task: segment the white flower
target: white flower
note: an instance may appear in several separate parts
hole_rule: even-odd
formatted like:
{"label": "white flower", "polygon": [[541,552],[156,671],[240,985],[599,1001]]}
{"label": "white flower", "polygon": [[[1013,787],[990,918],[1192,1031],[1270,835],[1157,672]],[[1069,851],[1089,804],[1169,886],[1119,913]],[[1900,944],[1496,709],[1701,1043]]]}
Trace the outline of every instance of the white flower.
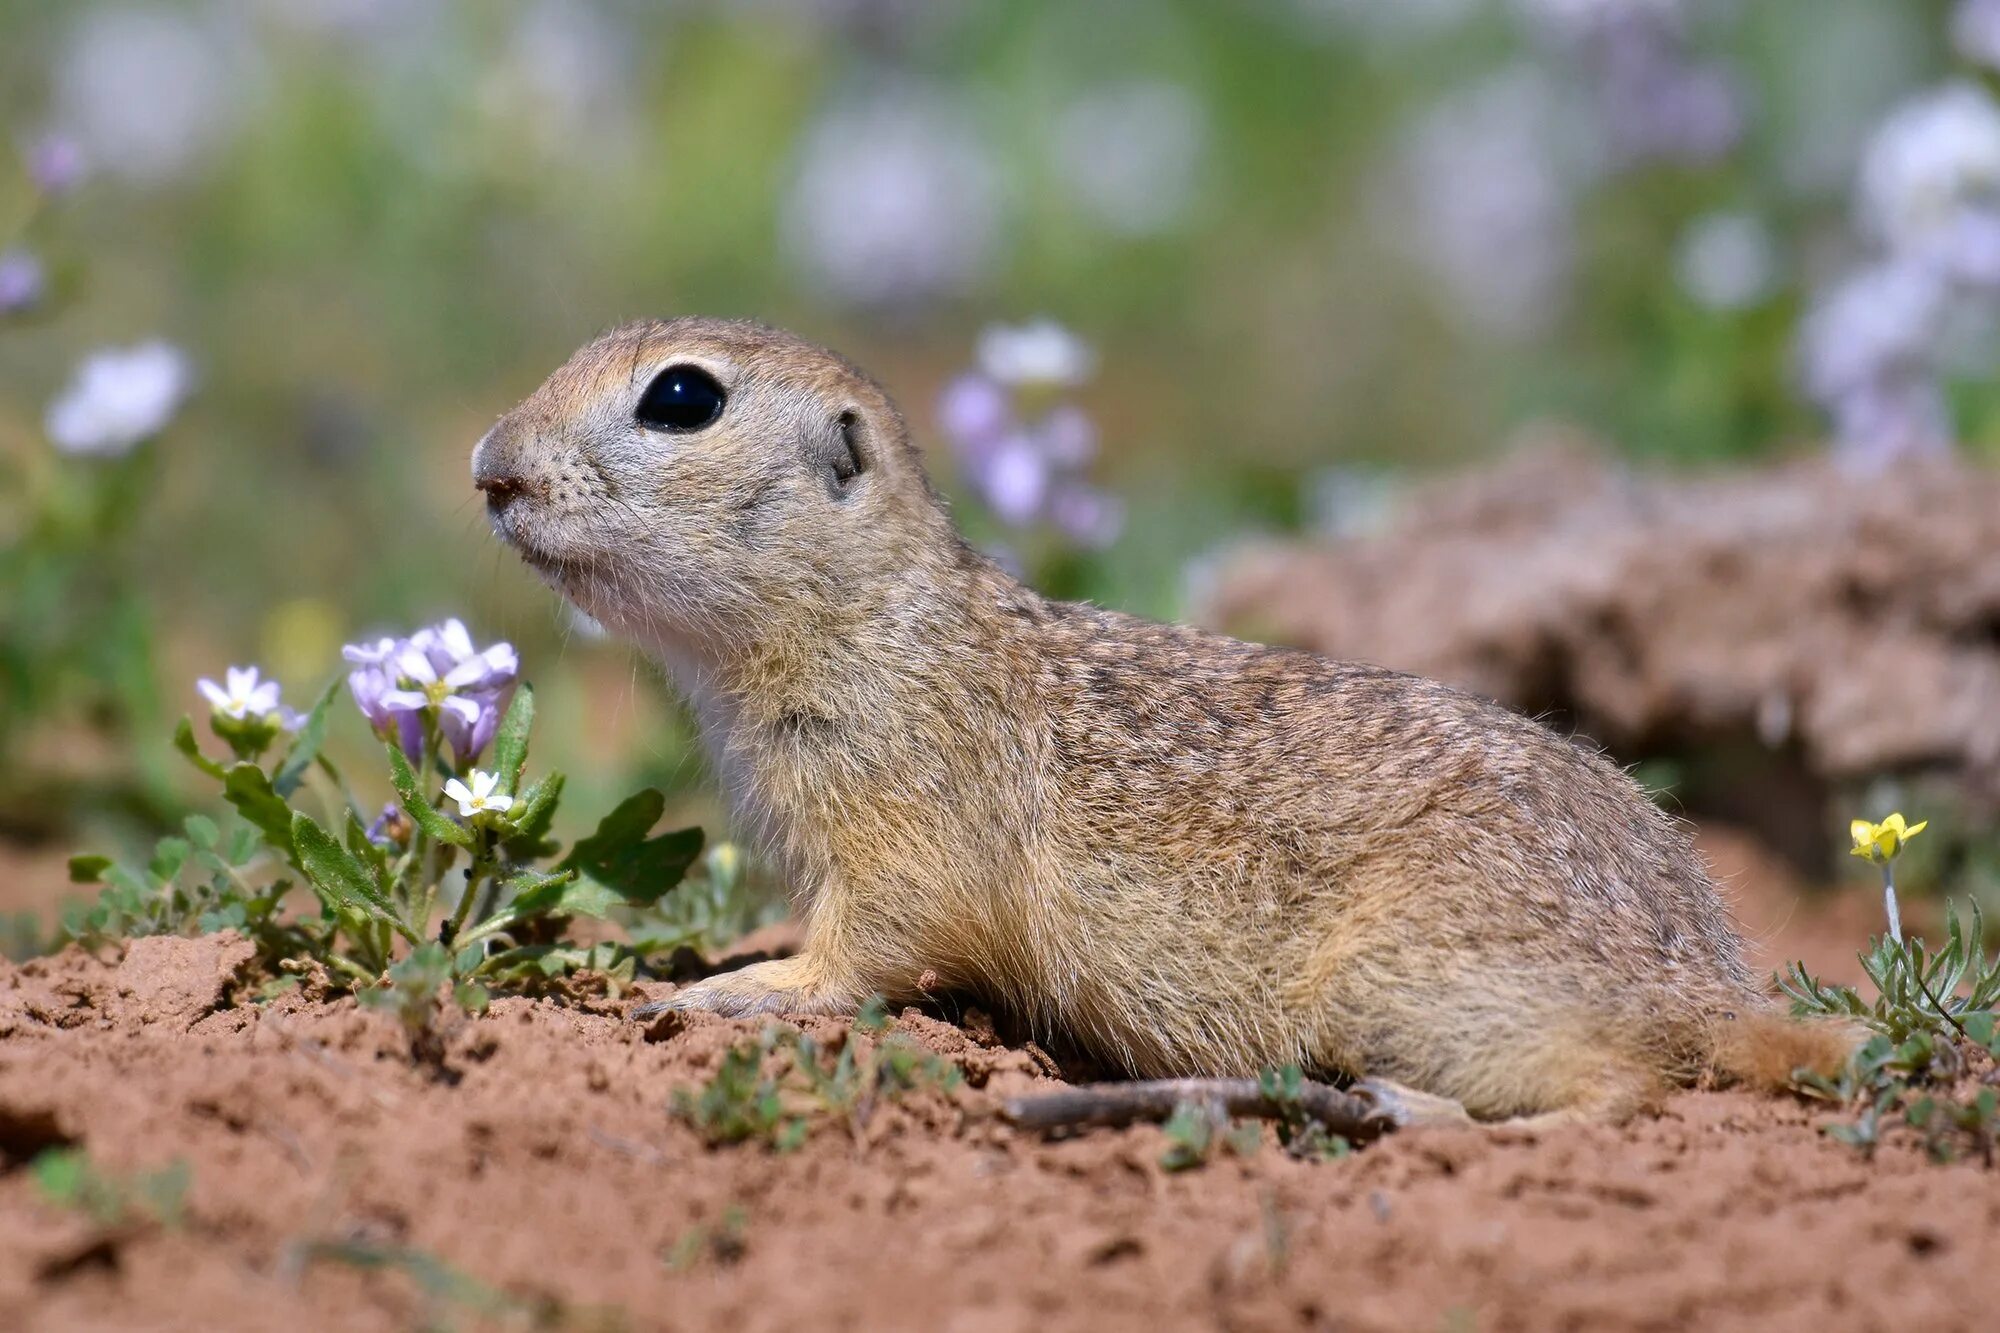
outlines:
{"label": "white flower", "polygon": [[162,185],[196,164],[223,141],[244,110],[249,72],[230,52],[232,25],[221,13],[232,7],[213,7],[220,22],[186,11],[196,6],[126,6],[63,6],[78,13],[55,57],[51,73],[58,123],[74,135],[91,164],[140,185]]}
{"label": "white flower", "polygon": [[198,679],[197,688],[218,713],[240,720],[252,715],[262,717],[280,709],[280,684],[276,681],[259,681],[259,668],[253,667],[229,667],[226,672],[226,688],[207,678]]}
{"label": "white flower", "polygon": [[165,428],[189,391],[191,375],[187,361],[178,349],[160,340],[122,349],[106,348],[84,358],[67,388],[48,406],[44,426],[53,443],[64,452],[80,455],[121,455]]}
{"label": "white flower", "polygon": [[978,340],[977,357],[981,370],[996,382],[1013,387],[1028,385],[1066,388],[1085,381],[1095,368],[1095,355],[1089,345],[1072,332],[1050,319],[1039,319],[1019,326],[993,325],[983,330]]}
{"label": "white flower", "polygon": [[1894,250],[1916,250],[1935,243],[1966,209],[2000,207],[2000,107],[1979,85],[1961,81],[1925,94],[1899,107],[1885,120],[1870,142],[1860,171],[1857,207],[1866,225]]}
{"label": "white flower", "polygon": [[971,290],[988,269],[1002,234],[1002,180],[988,148],[956,98],[925,86],[901,83],[874,89],[828,110],[801,137],[796,166],[782,205],[781,234],[788,256],[820,287],[841,301],[860,306],[913,306]]}
{"label": "white flower", "polygon": [[484,812],[505,813],[513,803],[510,796],[497,792],[498,775],[475,769],[471,774],[471,788],[456,778],[447,781],[443,789],[445,794],[459,804],[461,815],[470,819]]}

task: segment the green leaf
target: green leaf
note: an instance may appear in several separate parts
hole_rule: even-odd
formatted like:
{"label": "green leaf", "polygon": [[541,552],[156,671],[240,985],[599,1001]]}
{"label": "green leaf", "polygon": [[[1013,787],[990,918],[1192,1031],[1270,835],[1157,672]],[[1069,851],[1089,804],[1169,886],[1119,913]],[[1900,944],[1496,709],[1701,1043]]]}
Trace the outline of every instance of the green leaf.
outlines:
{"label": "green leaf", "polygon": [[578,842],[560,866],[574,869],[619,893],[624,899],[637,905],[649,905],[678,884],[701,850],[704,834],[696,827],[648,838],[647,834],[664,812],[665,796],[656,789],[647,788],[627,799],[606,816],[592,835]]}
{"label": "green leaf", "polygon": [[233,867],[244,866],[256,855],[261,838],[259,830],[252,826],[245,825],[236,827],[232,832],[223,858]]}
{"label": "green leaf", "polygon": [[220,839],[220,829],[213,819],[201,814],[191,814],[184,820],[184,828],[189,838],[194,845],[204,850],[213,850],[218,846]]}
{"label": "green leaf", "polygon": [[463,848],[469,848],[474,844],[470,831],[447,818],[432,805],[430,799],[420,788],[417,775],[399,746],[392,742],[385,745],[390,761],[392,783],[400,798],[404,810],[422,831],[440,841]]}
{"label": "green leaf", "polygon": [[365,828],[355,814],[350,810],[346,814],[345,837],[348,850],[372,872],[378,885],[387,893],[390,876],[389,864],[385,850],[369,839]]}
{"label": "green leaf", "polygon": [[154,855],[149,864],[149,872],[162,882],[172,881],[185,865],[193,850],[192,844],[187,840],[175,837],[164,837],[157,841]]}
{"label": "green leaf", "polygon": [[68,867],[70,882],[78,884],[94,884],[103,882],[105,872],[113,866],[111,858],[100,855],[76,855],[69,858]]}
{"label": "green leaf", "polygon": [[336,841],[331,834],[308,815],[294,812],[291,834],[299,864],[314,886],[329,900],[346,908],[387,922],[412,943],[422,943],[418,936],[399,919],[390,900],[359,861]]}
{"label": "green leaf", "polygon": [[521,920],[547,915],[585,915],[602,919],[624,899],[601,884],[580,878],[574,869],[551,875],[524,875],[507,882],[515,891],[505,910],[511,920]]}
{"label": "green leaf", "polygon": [[223,776],[225,797],[249,823],[262,832],[270,843],[290,856],[294,855],[292,810],[272,787],[269,777],[255,763],[241,762],[230,767]]}
{"label": "green leaf", "polygon": [[272,784],[279,795],[288,797],[300,786],[307,770],[314,762],[324,741],[327,727],[329,706],[343,683],[341,678],[337,678],[324,688],[300,729],[278,770]]}
{"label": "green leaf", "polygon": [[528,752],[529,737],[534,715],[534,702],[532,687],[524,681],[518,688],[496,732],[493,754],[495,770],[501,779],[502,790],[511,794],[517,794]]}
{"label": "green leaf", "polygon": [[205,756],[198,746],[190,717],[183,716],[176,728],[173,739],[174,746],[199,770],[211,777],[220,780],[224,778],[224,766]]}
{"label": "green leaf", "polygon": [[513,830],[504,840],[503,845],[509,857],[516,861],[531,861],[551,855],[559,846],[548,838],[565,780],[563,773],[550,772],[521,795],[507,815]]}

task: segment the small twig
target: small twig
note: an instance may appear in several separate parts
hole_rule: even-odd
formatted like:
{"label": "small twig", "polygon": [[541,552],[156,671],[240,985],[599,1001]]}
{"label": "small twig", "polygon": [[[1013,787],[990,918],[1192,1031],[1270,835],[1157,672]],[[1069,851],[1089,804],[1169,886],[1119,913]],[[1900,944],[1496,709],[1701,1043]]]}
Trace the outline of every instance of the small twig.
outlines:
{"label": "small twig", "polygon": [[1302,1112],[1328,1130],[1354,1141],[1369,1141],[1399,1126],[1398,1112],[1364,1091],[1344,1091],[1322,1083],[1305,1082],[1296,1104],[1271,1100],[1255,1078],[1209,1079],[1193,1078],[1096,1085],[1039,1095],[1009,1099],[1002,1106],[1003,1119],[1020,1128],[1045,1131],[1084,1126],[1120,1127],[1138,1122],[1165,1122],[1182,1102],[1216,1106],[1228,1115],[1280,1119]]}

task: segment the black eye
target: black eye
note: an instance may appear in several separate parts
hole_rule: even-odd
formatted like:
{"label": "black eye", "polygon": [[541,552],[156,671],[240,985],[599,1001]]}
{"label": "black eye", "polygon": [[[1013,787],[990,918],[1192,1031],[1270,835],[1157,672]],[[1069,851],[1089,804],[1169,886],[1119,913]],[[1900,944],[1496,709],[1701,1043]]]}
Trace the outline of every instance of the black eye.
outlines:
{"label": "black eye", "polygon": [[726,398],[723,388],[712,376],[698,367],[681,365],[669,367],[658,374],[644,393],[635,410],[636,421],[648,428],[677,431],[698,430],[714,422],[721,414]]}

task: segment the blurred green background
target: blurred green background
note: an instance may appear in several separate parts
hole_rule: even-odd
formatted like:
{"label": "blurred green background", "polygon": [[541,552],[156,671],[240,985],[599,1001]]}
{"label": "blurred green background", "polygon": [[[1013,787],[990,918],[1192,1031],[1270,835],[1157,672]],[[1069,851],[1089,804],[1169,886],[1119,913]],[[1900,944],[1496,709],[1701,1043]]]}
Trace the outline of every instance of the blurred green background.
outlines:
{"label": "blurred green background", "polygon": [[[751,2],[279,0],[154,4],[0,1],[0,243],[34,255],[43,290],[0,321],[0,543],[26,541],[31,477],[50,467],[44,410],[91,349],[163,337],[189,358],[194,395],[150,450],[139,501],[93,577],[137,592],[156,681],[148,703],[83,655],[20,670],[90,677],[15,704],[9,790],[56,773],[112,784],[163,760],[166,724],[195,705],[192,677],[256,660],[302,705],[337,669],[340,643],[456,613],[485,641],[512,639],[545,702],[541,744],[573,777],[579,819],[642,776],[694,791],[700,763],[651,671],[574,628],[552,596],[491,539],[466,476],[470,444],[586,337],[626,317],[694,312],[762,318],[842,349],[898,397],[980,541],[1013,541],[960,472],[935,429],[936,403],[988,324],[1049,316],[1095,347],[1097,375],[1073,393],[1103,441],[1091,478],[1124,505],[1123,529],[1103,550],[1034,537],[1023,558],[1042,584],[1153,615],[1175,615],[1204,557],[1235,536],[1346,523],[1358,479],[1457,465],[1493,453],[1526,424],[1556,417],[1642,459],[1685,465],[1818,449],[1844,411],[1903,423],[1885,439],[1990,452],[2000,432],[1982,325],[1925,343],[1877,301],[1831,310],[1817,351],[1809,313],[1844,280],[1916,253],[1895,190],[1984,218],[2000,182],[1980,115],[1959,116],[1957,147],[1928,130],[1869,177],[1897,109],[1951,87],[1988,104],[1990,47],[1949,0],[1098,0],[755,0]],[[148,807],[84,799],[12,821],[18,836],[63,839]],[[74,147],[79,180],[37,183],[36,154],[53,141]],[[1953,306],[1989,315],[1968,278]]]}

